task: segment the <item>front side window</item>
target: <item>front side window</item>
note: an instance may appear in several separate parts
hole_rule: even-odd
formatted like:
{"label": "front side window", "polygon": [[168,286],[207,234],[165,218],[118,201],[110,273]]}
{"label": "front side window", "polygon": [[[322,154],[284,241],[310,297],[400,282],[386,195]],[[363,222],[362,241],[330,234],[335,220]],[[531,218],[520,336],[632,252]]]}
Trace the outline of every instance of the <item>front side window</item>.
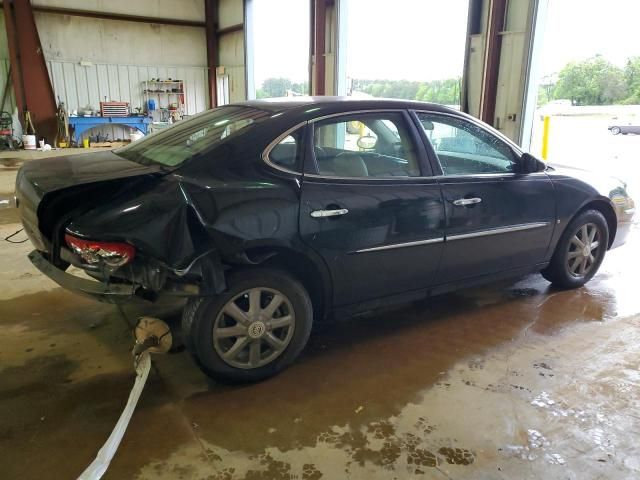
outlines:
{"label": "front side window", "polygon": [[487,173],[511,173],[515,171],[516,159],[515,155],[509,146],[500,139],[492,135],[473,123],[460,118],[424,113],[418,113],[417,115],[423,128],[437,155],[444,175],[469,175]]}
{"label": "front side window", "polygon": [[382,113],[358,114],[347,115],[314,123],[314,154],[320,175],[352,178],[387,177],[406,177],[419,176],[420,172],[416,150],[402,113]]}

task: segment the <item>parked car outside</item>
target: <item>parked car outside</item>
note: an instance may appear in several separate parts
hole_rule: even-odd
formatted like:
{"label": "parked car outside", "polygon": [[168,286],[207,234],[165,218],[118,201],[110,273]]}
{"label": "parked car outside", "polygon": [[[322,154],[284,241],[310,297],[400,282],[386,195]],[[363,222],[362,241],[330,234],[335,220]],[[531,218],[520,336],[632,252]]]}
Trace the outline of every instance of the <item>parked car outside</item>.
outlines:
{"label": "parked car outside", "polygon": [[[607,251],[625,242],[635,208],[623,182],[584,171],[548,165],[521,150],[503,135],[468,115],[436,104],[395,100],[297,97],[235,104],[208,111],[119,150],[28,162],[19,170],[16,186],[16,201],[24,227],[35,248],[29,258],[44,273],[64,287],[102,301],[123,302],[137,296],[151,300],[167,294],[187,297],[181,326],[187,347],[207,373],[222,381],[256,381],[274,375],[292,363],[306,345],[313,323],[503,278],[538,272],[560,288],[581,287],[595,275]],[[95,282],[65,272],[70,264],[83,269]]]}
{"label": "parked car outside", "polygon": [[633,134],[635,135],[640,134],[640,126],[632,125],[613,125],[607,128],[613,135],[624,134],[622,135]]}

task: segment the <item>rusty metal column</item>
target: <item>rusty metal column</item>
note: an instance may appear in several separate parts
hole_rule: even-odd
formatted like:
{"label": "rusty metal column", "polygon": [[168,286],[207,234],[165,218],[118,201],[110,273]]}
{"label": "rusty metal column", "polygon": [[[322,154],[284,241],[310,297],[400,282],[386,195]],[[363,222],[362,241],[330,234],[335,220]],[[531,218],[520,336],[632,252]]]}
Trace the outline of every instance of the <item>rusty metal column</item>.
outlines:
{"label": "rusty metal column", "polygon": [[217,96],[217,85],[216,70],[218,63],[218,0],[205,0],[205,22],[208,72],[208,87],[210,108],[214,108],[218,105]]}
{"label": "rusty metal column", "polygon": [[25,99],[23,87],[22,72],[19,66],[19,58],[17,34],[13,12],[12,3],[10,0],[6,0],[3,4],[4,15],[10,60],[11,70],[11,80],[14,91],[16,101],[16,105],[21,119],[25,109]]}
{"label": "rusty metal column", "polygon": [[4,0],[4,8],[12,73],[12,81],[20,116],[26,111],[30,112],[38,138],[44,138],[52,144],[57,134],[56,103],[36,26],[30,0]]}
{"label": "rusty metal column", "polygon": [[490,0],[489,13],[484,68],[480,113],[480,118],[485,122],[492,125],[494,121],[498,85],[498,81],[502,40],[501,32],[504,28],[507,0]]}

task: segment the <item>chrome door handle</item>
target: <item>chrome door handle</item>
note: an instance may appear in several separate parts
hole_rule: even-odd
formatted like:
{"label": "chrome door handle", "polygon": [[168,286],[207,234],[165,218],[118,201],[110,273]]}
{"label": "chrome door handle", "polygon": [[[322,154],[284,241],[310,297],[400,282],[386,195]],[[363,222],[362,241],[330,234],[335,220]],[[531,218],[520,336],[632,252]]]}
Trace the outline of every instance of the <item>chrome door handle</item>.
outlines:
{"label": "chrome door handle", "polygon": [[348,213],[348,209],[344,208],[343,209],[323,210],[317,210],[310,212],[310,216],[314,218],[335,217],[344,215]]}
{"label": "chrome door handle", "polygon": [[458,199],[453,201],[453,204],[457,206],[466,206],[481,203],[482,199],[477,197],[475,198],[464,198]]}

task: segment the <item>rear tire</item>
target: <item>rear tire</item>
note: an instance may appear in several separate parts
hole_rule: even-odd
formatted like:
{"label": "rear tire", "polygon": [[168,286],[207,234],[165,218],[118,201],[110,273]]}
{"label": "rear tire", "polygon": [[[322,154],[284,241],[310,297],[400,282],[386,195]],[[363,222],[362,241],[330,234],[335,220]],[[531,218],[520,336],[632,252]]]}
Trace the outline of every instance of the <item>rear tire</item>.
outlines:
{"label": "rear tire", "polygon": [[219,295],[194,302],[187,307],[183,319],[184,336],[189,338],[185,343],[204,372],[216,380],[226,383],[244,383],[260,381],[279,373],[296,359],[306,344],[310,334],[313,321],[313,308],[308,294],[303,286],[287,273],[272,269],[253,269],[231,273],[227,279],[228,289]]}
{"label": "rear tire", "polygon": [[621,133],[621,131],[620,127],[612,127],[611,130],[611,132],[613,135],[617,135]]}
{"label": "rear tire", "polygon": [[544,278],[551,282],[556,287],[569,289],[581,287],[593,277],[599,268],[604,258],[609,242],[609,234],[607,222],[602,213],[596,210],[586,210],[578,215],[568,224],[557,245],[549,266],[541,272]]}

